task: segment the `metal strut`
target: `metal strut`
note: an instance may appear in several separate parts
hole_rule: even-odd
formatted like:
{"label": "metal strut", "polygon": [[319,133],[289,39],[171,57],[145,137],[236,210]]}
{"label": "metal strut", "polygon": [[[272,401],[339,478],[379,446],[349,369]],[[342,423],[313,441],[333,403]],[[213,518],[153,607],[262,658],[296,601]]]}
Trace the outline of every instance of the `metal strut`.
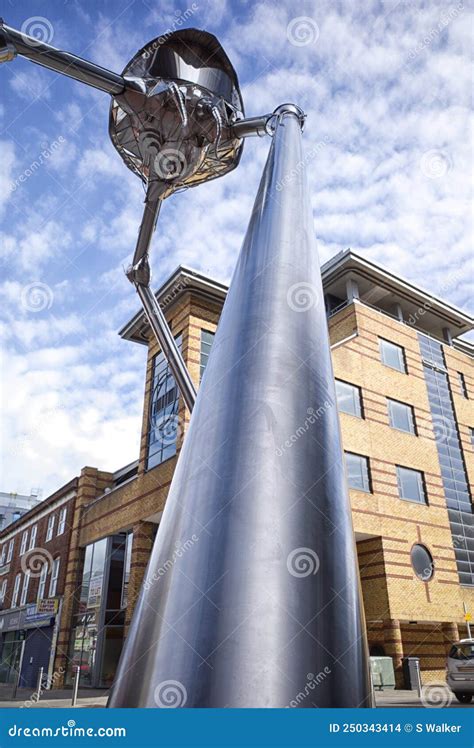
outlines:
{"label": "metal strut", "polygon": [[169,186],[163,182],[156,180],[151,180],[148,184],[144,211],[136,247],[132,263],[126,272],[127,277],[135,286],[151,328],[168,362],[179,389],[190,412],[192,412],[196,398],[196,391],[188,370],[176,343],[159,303],[150,287],[151,273],[149,262],[149,248],[165,193]]}

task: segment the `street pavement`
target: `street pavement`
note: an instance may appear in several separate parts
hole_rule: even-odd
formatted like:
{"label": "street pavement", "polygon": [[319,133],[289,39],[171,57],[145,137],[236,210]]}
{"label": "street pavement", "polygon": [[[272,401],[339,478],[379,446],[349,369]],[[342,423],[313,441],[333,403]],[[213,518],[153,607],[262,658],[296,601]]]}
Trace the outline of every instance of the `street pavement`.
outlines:
{"label": "street pavement", "polygon": [[[474,708],[474,701],[470,704],[462,704],[458,703],[451,691],[442,685],[436,685],[436,692],[431,693],[429,689],[424,693],[422,699],[415,691],[397,690],[387,690],[375,693],[376,703],[377,708],[393,708],[406,707],[410,708],[431,706],[433,708]],[[31,689],[19,689],[15,700],[12,699],[12,690],[4,686],[0,692],[0,708],[71,708],[72,689],[44,691],[39,701],[35,699]],[[105,708],[107,699],[107,691],[102,690],[80,689],[75,708]]]}

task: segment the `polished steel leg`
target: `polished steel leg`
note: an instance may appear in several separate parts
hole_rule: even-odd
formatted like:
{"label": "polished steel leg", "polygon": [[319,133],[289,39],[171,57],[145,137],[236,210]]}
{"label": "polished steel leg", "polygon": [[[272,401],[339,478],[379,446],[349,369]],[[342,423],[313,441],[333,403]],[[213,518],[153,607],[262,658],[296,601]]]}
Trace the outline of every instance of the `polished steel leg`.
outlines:
{"label": "polished steel leg", "polygon": [[366,639],[350,506],[346,482],[320,270],[304,170],[300,121],[294,111],[281,111],[274,121],[274,137],[246,236],[224,308],[184,444],[182,448],[142,590],[125,645],[108,705],[112,707],[354,707],[371,705]]}

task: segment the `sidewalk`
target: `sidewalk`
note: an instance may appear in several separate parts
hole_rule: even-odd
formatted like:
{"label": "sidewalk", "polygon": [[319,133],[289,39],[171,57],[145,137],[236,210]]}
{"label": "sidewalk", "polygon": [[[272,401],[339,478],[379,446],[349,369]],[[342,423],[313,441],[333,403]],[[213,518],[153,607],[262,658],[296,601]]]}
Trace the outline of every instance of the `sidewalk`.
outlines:
{"label": "sidewalk", "polygon": [[[37,703],[35,698],[33,699],[34,692],[30,689],[18,689],[17,695],[15,700],[12,699],[12,688],[8,689],[8,692],[4,687],[0,692],[0,709],[9,708],[71,708],[72,689],[43,691],[40,699]],[[76,707],[101,708],[106,706],[108,690],[79,689]]]}
{"label": "sidewalk", "polygon": [[[16,700],[11,700],[11,688],[10,692],[0,691],[0,709],[9,708],[71,708],[72,689],[44,691],[39,702],[32,700],[33,692],[29,689],[19,689]],[[404,707],[413,708],[425,706],[416,692],[403,690],[388,690],[381,692],[375,692],[376,708],[397,708]],[[102,690],[80,689],[75,708],[105,708],[107,699],[108,691]],[[459,703],[449,689],[441,687],[438,691],[437,702],[432,704],[433,709],[442,705],[446,708],[473,708],[473,703],[464,705]]]}

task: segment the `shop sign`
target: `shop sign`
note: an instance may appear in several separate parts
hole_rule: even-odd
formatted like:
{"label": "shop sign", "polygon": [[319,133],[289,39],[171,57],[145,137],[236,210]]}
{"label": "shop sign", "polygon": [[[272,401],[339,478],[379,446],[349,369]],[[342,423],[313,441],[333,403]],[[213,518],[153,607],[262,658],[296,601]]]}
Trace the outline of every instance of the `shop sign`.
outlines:
{"label": "shop sign", "polygon": [[38,612],[38,606],[36,603],[27,606],[24,612],[24,620],[23,624],[25,628],[35,627],[39,626],[50,625],[52,616],[54,616],[54,613],[48,612]]}
{"label": "shop sign", "polygon": [[58,608],[58,598],[47,598],[38,601],[36,605],[37,613],[41,614],[56,615]]}

